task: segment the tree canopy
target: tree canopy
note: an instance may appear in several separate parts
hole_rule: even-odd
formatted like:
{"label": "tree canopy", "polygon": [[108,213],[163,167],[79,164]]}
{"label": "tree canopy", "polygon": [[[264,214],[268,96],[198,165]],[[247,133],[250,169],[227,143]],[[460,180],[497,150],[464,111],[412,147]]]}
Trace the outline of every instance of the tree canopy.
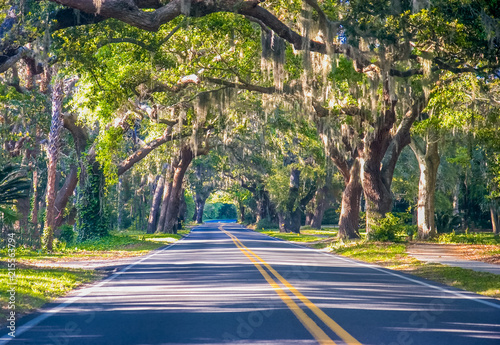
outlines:
{"label": "tree canopy", "polygon": [[[358,238],[360,225],[375,237],[387,214],[399,208],[414,213],[420,239],[434,236],[438,230],[435,216],[445,213],[461,218],[462,228],[488,224],[497,232],[500,171],[498,140],[500,57],[500,2],[481,0],[264,1],[260,0],[94,0],[10,1],[1,2],[0,50],[1,102],[2,163],[19,164],[28,171],[31,191],[14,197],[19,214],[18,226],[25,235],[36,240],[42,232],[49,250],[53,235],[58,236],[62,227],[74,225],[80,240],[103,236],[111,229],[135,226],[150,232],[175,232],[193,214],[193,219],[202,223],[204,205],[211,192],[221,189],[232,196],[242,222],[268,222],[287,232],[298,232],[305,221],[320,227],[324,212],[331,208],[338,218],[340,238]],[[483,182],[472,178],[483,175]]]}

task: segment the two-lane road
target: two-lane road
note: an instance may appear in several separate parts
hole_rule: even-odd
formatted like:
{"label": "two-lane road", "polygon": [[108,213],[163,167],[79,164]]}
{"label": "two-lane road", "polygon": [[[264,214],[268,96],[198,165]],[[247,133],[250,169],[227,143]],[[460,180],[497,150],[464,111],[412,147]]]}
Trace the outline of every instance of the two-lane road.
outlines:
{"label": "two-lane road", "polygon": [[[212,223],[196,227],[188,237],[165,250],[157,251],[92,287],[84,289],[66,299],[64,304],[25,319],[17,330],[17,336],[9,344],[272,344],[383,344],[387,345],[434,344],[500,344],[500,305],[498,301],[425,281],[402,274],[275,240],[237,225]],[[1,344],[10,338],[3,336]]]}

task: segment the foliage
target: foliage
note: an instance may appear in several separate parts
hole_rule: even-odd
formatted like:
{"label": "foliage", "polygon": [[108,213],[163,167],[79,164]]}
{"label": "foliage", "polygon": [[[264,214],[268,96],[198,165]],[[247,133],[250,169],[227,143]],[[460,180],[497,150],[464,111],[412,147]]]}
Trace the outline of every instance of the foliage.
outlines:
{"label": "foliage", "polygon": [[405,214],[400,214],[400,216],[397,216],[392,213],[387,213],[385,217],[379,221],[379,224],[373,227],[373,229],[368,235],[368,239],[371,241],[386,241],[397,242],[403,240],[405,240],[407,236],[412,236],[416,230],[416,226],[406,224],[406,219],[411,218],[411,215]]}
{"label": "foliage", "polygon": [[29,191],[31,187],[30,181],[27,177],[26,171],[18,166],[12,165],[6,165],[1,167],[0,168],[0,206],[4,206],[11,205],[18,199],[25,198],[29,196]]}
{"label": "foliage", "polygon": [[264,218],[260,220],[256,224],[256,230],[265,230],[274,229],[278,228],[278,224],[274,222],[267,218]]}
{"label": "foliage", "polygon": [[436,227],[438,232],[443,233],[452,232],[450,231],[458,230],[461,226],[462,218],[459,214],[455,215],[450,212],[436,212],[435,217],[435,221]]}
{"label": "foliage", "polygon": [[78,241],[83,241],[106,236],[108,232],[108,226],[106,223],[106,215],[103,206],[103,194],[102,196],[104,177],[101,170],[95,171],[93,167],[87,164],[86,171],[87,175],[86,178],[85,185],[80,187],[79,198],[77,202],[77,207],[79,215],[77,225]]}
{"label": "foliage", "polygon": [[324,217],[323,217],[321,225],[327,225],[338,224],[339,220],[340,210],[334,208],[330,208],[326,210],[325,209]]}
{"label": "foliage", "polygon": [[72,226],[68,224],[65,224],[58,228],[60,233],[58,239],[63,242],[69,245],[73,244],[75,242],[76,238],[77,235],[73,229],[73,226]]}
{"label": "foliage", "polygon": [[216,203],[209,202],[205,205],[204,212],[204,219],[210,220],[215,219],[237,219],[237,212],[236,207],[232,204],[216,202]]}

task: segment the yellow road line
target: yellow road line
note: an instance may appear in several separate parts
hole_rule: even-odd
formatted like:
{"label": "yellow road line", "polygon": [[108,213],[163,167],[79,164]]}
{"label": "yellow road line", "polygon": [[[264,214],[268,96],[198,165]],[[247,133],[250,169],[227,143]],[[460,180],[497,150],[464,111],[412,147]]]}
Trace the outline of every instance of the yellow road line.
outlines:
{"label": "yellow road line", "polygon": [[321,345],[335,345],[335,342],[329,338],[327,334],[310,318],[274,280],[251,255],[247,253],[244,246],[243,247],[239,244],[237,239],[232,238],[237,247],[243,252],[256,267],[269,284],[276,292],[278,295],[304,326],[314,337]]}
{"label": "yellow road line", "polygon": [[218,228],[232,238],[239,248],[243,251],[242,246],[248,253],[244,252],[247,257],[251,255],[262,263],[269,271],[301,301],[319,318],[348,345],[360,345],[362,344],[358,341],[333,320],[292,285],[284,278],[271,266],[256,254],[252,250],[245,246],[243,244],[236,236],[228,232],[222,227]]}

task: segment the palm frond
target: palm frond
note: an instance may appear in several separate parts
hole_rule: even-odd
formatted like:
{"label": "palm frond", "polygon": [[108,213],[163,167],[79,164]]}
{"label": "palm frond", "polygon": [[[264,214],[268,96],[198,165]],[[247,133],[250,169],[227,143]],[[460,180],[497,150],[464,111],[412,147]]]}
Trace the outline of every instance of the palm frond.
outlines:
{"label": "palm frond", "polygon": [[0,205],[12,205],[16,200],[28,197],[31,186],[31,182],[28,178],[25,170],[14,165],[7,165],[0,168]]}

